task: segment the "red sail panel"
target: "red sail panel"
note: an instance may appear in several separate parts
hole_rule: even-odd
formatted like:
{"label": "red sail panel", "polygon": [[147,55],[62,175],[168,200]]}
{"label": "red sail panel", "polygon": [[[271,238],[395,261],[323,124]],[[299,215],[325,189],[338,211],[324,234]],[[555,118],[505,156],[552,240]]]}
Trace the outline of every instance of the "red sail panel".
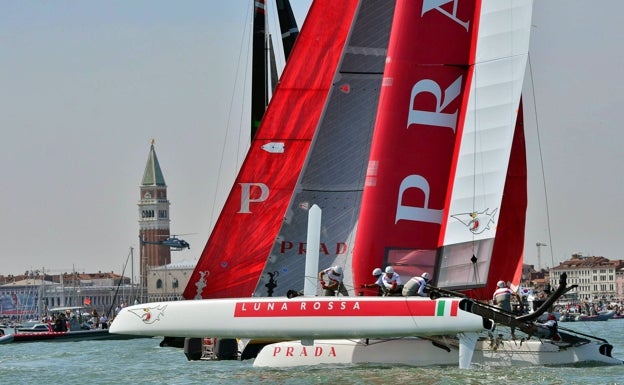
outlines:
{"label": "red sail panel", "polygon": [[184,292],[184,298],[244,297],[252,294],[277,235],[320,117],[357,7],[357,1],[318,0],[312,5],[272,100],[212,233]]}
{"label": "red sail panel", "polygon": [[[355,286],[370,281],[370,275],[373,268],[389,264],[400,268],[400,261],[415,255],[419,257],[419,265],[433,272],[436,251],[439,246],[445,206],[457,149],[456,144],[468,100],[466,87],[470,84],[471,66],[474,62],[475,40],[480,5],[480,1],[450,2],[428,2],[405,0],[397,2],[380,100],[371,151],[369,167],[356,239],[353,265]],[[402,275],[410,275],[412,271],[402,271]]]}
{"label": "red sail panel", "polygon": [[496,289],[496,283],[501,280],[518,284],[519,280],[516,276],[518,271],[522,272],[523,256],[527,203],[527,165],[522,106],[520,101],[515,127],[500,213],[491,259],[490,268],[486,286],[464,292],[472,298],[483,299],[491,299],[493,293]]}

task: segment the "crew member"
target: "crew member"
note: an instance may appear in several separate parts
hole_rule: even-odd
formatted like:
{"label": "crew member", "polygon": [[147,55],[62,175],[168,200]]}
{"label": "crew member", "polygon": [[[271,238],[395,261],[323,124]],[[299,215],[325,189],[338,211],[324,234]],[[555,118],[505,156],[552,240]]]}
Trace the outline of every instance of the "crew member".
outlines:
{"label": "crew member", "polygon": [[430,277],[429,273],[425,272],[420,276],[415,276],[410,279],[404,286],[402,290],[402,295],[407,297],[408,296],[413,296],[417,294],[422,297],[426,297],[428,295],[424,291],[426,284],[430,281]]}
{"label": "crew member", "polygon": [[537,323],[538,329],[536,335],[541,338],[546,338],[550,339],[554,341],[559,341],[561,338],[558,332],[558,323],[555,316],[551,313],[549,313],[546,322],[542,323]]}
{"label": "crew member", "polygon": [[[324,291],[324,296],[335,296],[337,291],[344,296],[348,296],[348,293],[343,283],[343,268],[339,266],[334,266],[320,271],[318,275],[319,281]],[[328,282],[326,283],[323,276],[327,276]]]}
{"label": "crew member", "polygon": [[375,268],[372,273],[373,277],[377,280],[373,283],[367,284],[363,284],[362,283],[361,288],[377,288],[378,290],[378,296],[379,296],[383,295],[382,286],[383,288],[382,276],[383,274],[381,269],[379,268]]}
{"label": "crew member", "polygon": [[493,295],[493,304],[503,310],[510,312],[512,311],[511,304],[511,296],[515,293],[509,288],[508,288],[505,282],[501,280],[497,282],[497,289]]}
{"label": "crew member", "polygon": [[395,273],[393,268],[390,266],[385,267],[385,274],[382,275],[382,280],[383,286],[381,287],[383,292],[384,297],[385,296],[400,295],[403,287],[399,274]]}

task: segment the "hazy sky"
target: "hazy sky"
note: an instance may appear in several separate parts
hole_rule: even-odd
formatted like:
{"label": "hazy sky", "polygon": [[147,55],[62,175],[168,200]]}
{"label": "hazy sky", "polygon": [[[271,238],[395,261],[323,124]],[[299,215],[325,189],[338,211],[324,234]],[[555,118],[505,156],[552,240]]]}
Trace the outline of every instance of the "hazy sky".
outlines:
{"label": "hazy sky", "polygon": [[[246,69],[240,54],[247,48],[252,0],[206,1],[0,1],[0,238],[1,274],[18,274],[31,269],[120,272],[131,246],[138,257],[138,208],[140,184],[152,137],[168,187],[172,234],[195,233],[183,237],[191,243],[191,250],[173,254],[173,261],[197,260],[245,152],[237,133],[226,135],[226,128],[240,127],[241,118],[247,131],[247,119],[242,110]],[[532,82],[527,78],[525,100],[531,174],[529,215],[525,254],[527,263],[537,263],[537,241],[550,244],[541,250],[542,264],[551,266],[574,252],[622,259],[620,235],[624,208],[619,199],[624,180],[621,163],[623,139],[620,120],[624,94],[620,89],[624,58],[621,19],[624,3],[618,0],[540,0],[535,2],[530,57]],[[297,17],[303,20],[311,0],[291,0]],[[541,155],[536,137],[539,130]]]}

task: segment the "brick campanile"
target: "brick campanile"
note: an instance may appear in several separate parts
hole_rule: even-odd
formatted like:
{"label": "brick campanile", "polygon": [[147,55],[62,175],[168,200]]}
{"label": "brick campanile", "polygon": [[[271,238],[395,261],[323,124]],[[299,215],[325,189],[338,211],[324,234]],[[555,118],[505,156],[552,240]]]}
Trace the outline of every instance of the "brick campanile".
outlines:
{"label": "brick campanile", "polygon": [[139,219],[140,259],[141,289],[147,288],[147,278],[146,273],[148,267],[163,266],[171,263],[171,251],[169,247],[157,244],[167,239],[170,235],[170,220],[169,215],[170,203],[167,197],[167,188],[162,171],[159,164],[154,147],[154,141],[152,138],[147,162],[140,187],[140,199],[138,203]]}

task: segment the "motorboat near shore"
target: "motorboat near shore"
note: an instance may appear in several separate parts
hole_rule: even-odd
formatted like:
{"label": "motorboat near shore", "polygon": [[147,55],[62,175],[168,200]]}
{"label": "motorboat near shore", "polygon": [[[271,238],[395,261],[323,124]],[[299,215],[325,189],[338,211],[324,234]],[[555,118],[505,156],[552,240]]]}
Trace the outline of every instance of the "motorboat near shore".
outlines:
{"label": "motorboat near shore", "polygon": [[50,342],[93,340],[124,340],[138,338],[145,338],[145,336],[111,334],[107,329],[93,329],[91,330],[83,330],[60,332],[49,331],[47,332],[20,332],[13,334],[6,334],[12,336],[12,341],[6,341],[11,343],[28,342],[41,342],[45,341]]}

